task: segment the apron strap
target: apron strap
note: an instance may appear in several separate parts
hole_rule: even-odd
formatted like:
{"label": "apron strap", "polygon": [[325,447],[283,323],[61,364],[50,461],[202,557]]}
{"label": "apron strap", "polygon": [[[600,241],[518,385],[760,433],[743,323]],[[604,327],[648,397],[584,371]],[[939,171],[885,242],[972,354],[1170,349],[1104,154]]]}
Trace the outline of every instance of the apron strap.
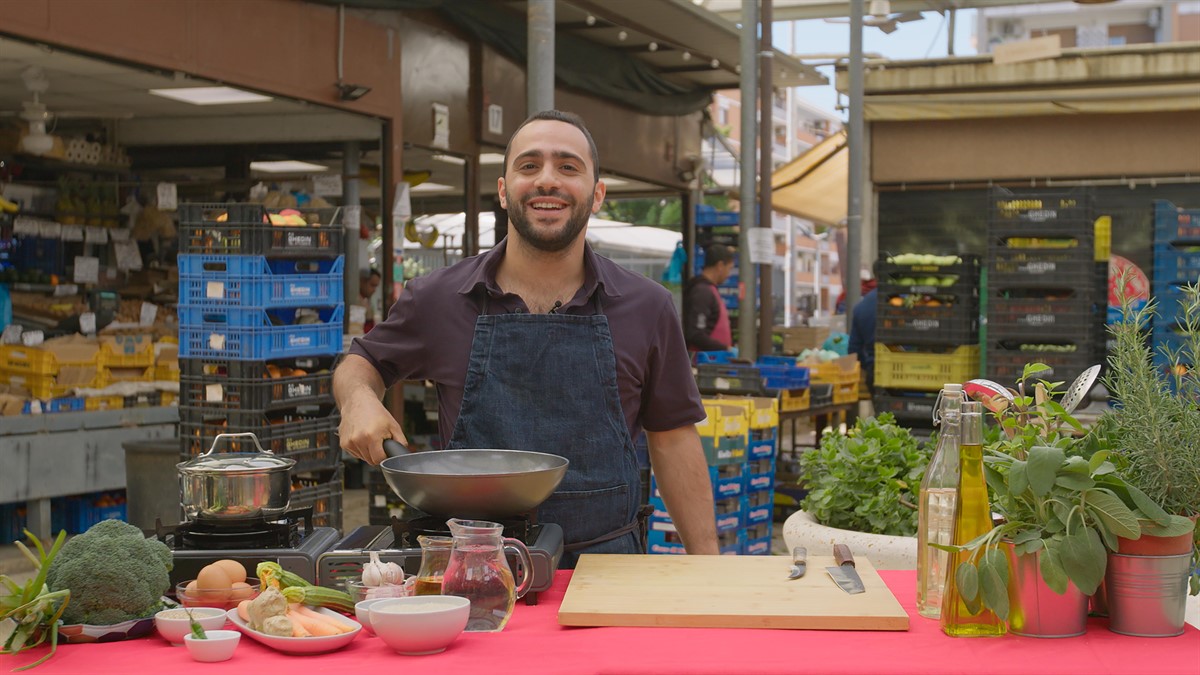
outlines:
{"label": "apron strap", "polygon": [[639,539],[644,538],[646,520],[653,511],[653,507],[645,505],[640,508],[636,519],[622,527],[590,540],[571,544],[564,544],[564,552],[574,552],[616,539],[632,532],[638,532]]}

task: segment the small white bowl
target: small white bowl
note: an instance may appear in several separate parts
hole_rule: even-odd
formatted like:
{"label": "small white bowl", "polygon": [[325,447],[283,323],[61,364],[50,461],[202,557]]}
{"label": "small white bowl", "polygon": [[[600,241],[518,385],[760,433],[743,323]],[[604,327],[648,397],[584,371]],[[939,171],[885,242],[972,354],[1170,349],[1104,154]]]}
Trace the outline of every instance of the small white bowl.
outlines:
{"label": "small white bowl", "polygon": [[369,621],[376,635],[395,651],[404,655],[422,655],[442,652],[456,639],[466,626],[470,613],[470,601],[464,597],[443,595],[429,595],[378,600],[368,608]]}
{"label": "small white bowl", "polygon": [[374,632],[370,622],[370,616],[369,609],[372,605],[390,598],[374,598],[359,601],[355,605],[355,617],[364,628],[364,629],[369,634],[374,636]]}
{"label": "small white bowl", "polygon": [[220,629],[225,625],[227,617],[224,610],[217,608],[196,607],[186,610],[182,607],[159,611],[154,618],[155,626],[159,634],[175,647],[184,644],[184,636],[190,634],[190,622],[186,612],[190,611],[193,618],[207,631]]}
{"label": "small white bowl", "polygon": [[201,662],[218,662],[227,660],[231,658],[240,640],[241,633],[235,630],[213,630],[206,631],[207,639],[194,639],[190,633],[184,636],[184,643],[194,660]]}

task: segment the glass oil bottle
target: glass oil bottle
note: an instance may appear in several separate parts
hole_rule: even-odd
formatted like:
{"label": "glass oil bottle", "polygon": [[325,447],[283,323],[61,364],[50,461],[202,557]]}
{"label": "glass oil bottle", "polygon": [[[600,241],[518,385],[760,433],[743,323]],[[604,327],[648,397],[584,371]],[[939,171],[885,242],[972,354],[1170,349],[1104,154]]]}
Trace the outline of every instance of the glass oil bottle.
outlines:
{"label": "glass oil bottle", "polygon": [[943,387],[935,404],[933,419],[935,425],[940,424],[938,444],[927,468],[920,487],[919,496],[917,608],[921,616],[936,619],[940,617],[946,569],[949,562],[949,553],[930,546],[930,542],[946,545],[952,544],[955,507],[959,476],[960,416],[964,399],[961,384],[947,383]]}
{"label": "glass oil bottle", "polygon": [[[991,512],[983,470],[982,447],[982,404],[975,402],[963,403],[961,429],[960,472],[958,497],[955,508],[954,545],[962,545],[989,531],[992,527]],[[940,621],[944,633],[951,636],[1001,636],[1007,632],[1006,624],[992,610],[984,608],[981,601],[977,604],[978,612],[971,612],[958,592],[955,571],[957,565],[968,558],[968,551],[950,555],[950,564],[947,570]]]}

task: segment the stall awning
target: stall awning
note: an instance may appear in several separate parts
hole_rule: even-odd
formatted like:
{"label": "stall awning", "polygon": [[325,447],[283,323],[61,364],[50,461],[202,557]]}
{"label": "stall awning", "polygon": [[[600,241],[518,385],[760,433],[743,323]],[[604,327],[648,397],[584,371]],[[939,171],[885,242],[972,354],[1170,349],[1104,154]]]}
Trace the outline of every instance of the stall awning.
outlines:
{"label": "stall awning", "polygon": [[846,132],[843,130],[827,138],[783,167],[775,171],[772,177],[772,205],[775,210],[824,224],[834,226],[842,224],[846,220],[848,195],[848,156]]}

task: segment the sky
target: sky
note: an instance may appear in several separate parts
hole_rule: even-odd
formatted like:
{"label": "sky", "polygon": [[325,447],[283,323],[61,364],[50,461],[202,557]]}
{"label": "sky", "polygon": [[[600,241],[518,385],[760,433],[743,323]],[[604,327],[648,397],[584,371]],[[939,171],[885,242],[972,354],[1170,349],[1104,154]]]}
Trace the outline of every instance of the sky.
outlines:
{"label": "sky", "polygon": [[[935,12],[924,12],[922,20],[901,23],[896,31],[887,35],[877,28],[864,26],[863,48],[865,53],[876,53],[892,60],[903,60],[946,57],[948,52],[946,31],[948,23],[943,15]],[[805,56],[815,54],[848,54],[850,49],[849,24],[827,22],[823,20],[807,20],[794,22],[775,22],[772,28],[774,45],[781,51],[798,55],[806,61],[816,61]],[[819,70],[830,80],[830,84],[823,86],[798,87],[795,91],[808,102],[822,109],[833,112],[837,102],[833,66],[819,66]],[[955,56],[975,55],[974,37],[976,10],[959,10],[956,17]],[[839,118],[846,120],[845,111],[838,111]],[[793,26],[795,35],[795,47],[793,51]]]}

